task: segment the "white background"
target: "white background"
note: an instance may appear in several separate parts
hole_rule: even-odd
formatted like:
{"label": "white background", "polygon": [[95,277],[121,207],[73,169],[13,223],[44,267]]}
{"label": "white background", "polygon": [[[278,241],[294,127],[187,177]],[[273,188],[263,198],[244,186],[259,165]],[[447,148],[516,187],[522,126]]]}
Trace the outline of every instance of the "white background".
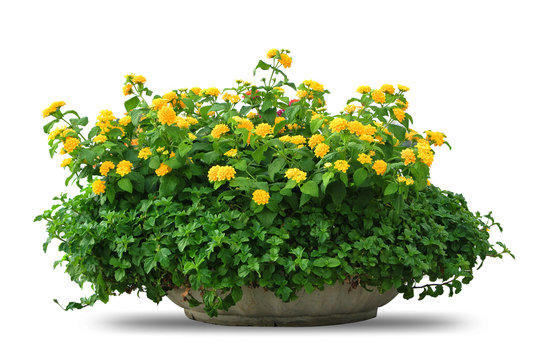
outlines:
{"label": "white background", "polygon": [[[492,358],[537,356],[538,296],[538,236],[539,173],[538,169],[539,101],[538,9],[533,1],[304,1],[237,1],[143,2],[133,1],[40,1],[2,2],[0,14],[1,64],[0,91],[2,115],[1,142],[1,285],[2,358],[72,359],[173,357],[196,359],[208,357],[233,358],[359,358],[367,355],[382,358]],[[238,78],[252,80],[251,70],[269,48],[289,48],[294,61],[289,75],[296,83],[309,78],[321,82],[333,93],[329,96],[330,109],[340,110],[359,85],[405,84],[410,87],[409,101],[415,129],[445,132],[454,149],[438,151],[432,170],[432,182],[440,187],[465,194],[471,210],[492,211],[504,228],[502,235],[492,230],[494,241],[504,241],[518,258],[489,259],[459,296],[406,300],[399,297],[380,310],[377,319],[353,324],[314,328],[235,328],[211,326],[186,319],[181,310],[166,299],[158,306],[142,296],[125,295],[84,310],[64,313],[51,299],[57,298],[64,304],[81,296],[79,288],[60,270],[53,271],[51,263],[59,257],[53,244],[45,255],[40,248],[46,237],[44,223],[32,223],[33,217],[52,204],[51,197],[67,190],[62,184],[67,172],[59,167],[60,159],[49,159],[41,111],[53,101],[64,100],[68,108],[94,119],[102,109],[112,109],[117,116],[123,113],[122,77],[129,72],[145,75],[148,86],[160,94],[181,87],[226,87]]]}

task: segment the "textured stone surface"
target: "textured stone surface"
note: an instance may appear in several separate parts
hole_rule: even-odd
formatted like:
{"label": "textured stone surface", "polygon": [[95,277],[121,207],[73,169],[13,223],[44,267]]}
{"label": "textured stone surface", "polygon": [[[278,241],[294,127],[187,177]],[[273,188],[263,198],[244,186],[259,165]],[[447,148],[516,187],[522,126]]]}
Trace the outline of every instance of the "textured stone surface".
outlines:
{"label": "textured stone surface", "polygon": [[[349,284],[337,284],[330,286],[326,286],[323,291],[316,290],[310,294],[301,291],[297,300],[285,304],[271,292],[260,288],[253,288],[243,287],[243,298],[234,306],[227,311],[220,310],[217,317],[210,318],[204,311],[202,306],[190,308],[188,302],[183,300],[182,293],[185,289],[175,289],[168,292],[168,297],[176,304],[184,308],[186,316],[191,319],[221,325],[279,326],[309,326],[338,324],[370,319],[376,316],[378,307],[385,305],[397,295],[397,291],[393,289],[381,294],[375,289],[370,292],[362,288],[350,289]],[[198,301],[202,301],[197,292],[194,296]]]}

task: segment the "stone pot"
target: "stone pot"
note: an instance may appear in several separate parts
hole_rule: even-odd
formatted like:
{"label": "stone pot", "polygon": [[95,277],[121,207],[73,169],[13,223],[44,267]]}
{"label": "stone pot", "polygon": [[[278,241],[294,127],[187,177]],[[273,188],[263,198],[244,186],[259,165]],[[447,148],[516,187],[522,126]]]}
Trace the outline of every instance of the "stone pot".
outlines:
{"label": "stone pot", "polygon": [[[262,326],[310,326],[329,325],[354,322],[370,319],[376,317],[378,307],[385,305],[395,297],[398,293],[394,288],[382,294],[375,289],[370,292],[360,287],[351,289],[349,284],[337,284],[326,286],[323,291],[316,290],[308,295],[303,289],[298,293],[299,299],[285,303],[274,295],[271,291],[265,291],[262,287],[254,288],[242,287],[243,293],[242,299],[227,311],[218,310],[218,317],[209,317],[204,311],[202,305],[190,308],[188,302],[184,300],[182,294],[185,289],[174,289],[168,292],[167,296],[176,304],[184,308],[185,315],[191,319],[214,324],[225,325]],[[197,292],[193,295],[197,300],[203,301]]]}

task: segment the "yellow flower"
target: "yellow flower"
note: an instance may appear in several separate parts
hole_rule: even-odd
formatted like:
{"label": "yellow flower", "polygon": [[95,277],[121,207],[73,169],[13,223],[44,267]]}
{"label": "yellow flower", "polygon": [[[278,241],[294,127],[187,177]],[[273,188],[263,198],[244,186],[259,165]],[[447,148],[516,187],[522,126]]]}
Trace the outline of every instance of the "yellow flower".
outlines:
{"label": "yellow flower", "polygon": [[292,64],[292,60],[290,56],[284,53],[281,53],[280,55],[280,59],[277,61],[282,64],[284,68],[289,68],[291,65]]}
{"label": "yellow flower", "polygon": [[96,143],[105,143],[103,142],[107,141],[107,136],[106,136],[102,134],[100,135],[99,135],[95,137],[94,136],[93,142]]}
{"label": "yellow flower", "polygon": [[330,149],[328,145],[323,143],[319,144],[315,147],[314,152],[317,157],[322,158],[328,153]]}
{"label": "yellow flower", "polygon": [[158,118],[161,124],[172,125],[176,123],[176,114],[173,108],[169,106],[163,106],[158,112]]}
{"label": "yellow flower", "polygon": [[102,122],[108,122],[116,119],[116,118],[110,110],[101,110],[100,113],[100,115],[98,115],[97,119]]}
{"label": "yellow flower", "polygon": [[289,179],[291,179],[297,182],[298,183],[306,179],[307,175],[307,173],[297,168],[291,168],[286,171],[285,176]]}
{"label": "yellow flower", "polygon": [[325,168],[329,168],[332,167],[332,163],[328,162],[327,161],[324,165]]}
{"label": "yellow flower", "polygon": [[72,160],[72,158],[66,158],[65,160],[64,158],[61,164],[62,169],[63,168],[71,164]]}
{"label": "yellow flower", "polygon": [[297,97],[302,98],[306,97],[308,93],[306,92],[308,91],[302,90],[298,90],[296,94]]}
{"label": "yellow flower", "polygon": [[144,84],[146,82],[146,78],[145,77],[141,75],[136,75],[138,76],[134,76],[132,80],[133,83],[142,84]]}
{"label": "yellow flower", "polygon": [[144,160],[148,159],[148,158],[152,153],[151,149],[149,147],[145,147],[140,150],[138,154],[138,158],[144,159]]}
{"label": "yellow flower", "polygon": [[372,163],[372,159],[370,155],[364,154],[359,154],[357,160],[362,164],[370,164]]}
{"label": "yellow flower", "polygon": [[116,169],[116,173],[120,175],[122,177],[130,173],[132,169],[133,165],[130,161],[124,160],[123,160],[119,162]]}
{"label": "yellow flower", "polygon": [[179,128],[185,128],[185,129],[189,128],[190,124],[187,120],[188,119],[179,116],[177,117],[177,121],[176,123]]}
{"label": "yellow flower", "polygon": [[92,190],[94,194],[98,195],[104,193],[106,188],[105,182],[99,179],[96,179],[92,184]]}
{"label": "yellow flower", "polygon": [[384,92],[390,94],[394,94],[395,92],[395,87],[389,84],[385,84],[381,86],[380,90]]}
{"label": "yellow flower", "polygon": [[228,101],[229,101],[234,104],[239,102],[241,100],[239,96],[234,94],[225,93],[222,97],[223,100]]}
{"label": "yellow flower", "polygon": [[163,98],[164,99],[170,102],[178,99],[178,95],[174,92],[172,91],[167,93],[166,93],[162,96]]}
{"label": "yellow flower", "polygon": [[277,53],[277,49],[270,49],[267,53],[267,58],[273,58]]}
{"label": "yellow flower", "polygon": [[402,85],[398,84],[397,86],[399,90],[405,92],[410,90],[409,87]]}
{"label": "yellow flower", "polygon": [[383,175],[386,171],[387,167],[387,163],[385,161],[381,160],[376,160],[373,165],[372,168],[376,171],[377,175]]}
{"label": "yellow flower", "polygon": [[365,141],[370,142],[368,143],[373,143],[374,141],[374,140],[373,136],[365,134],[361,134],[363,135],[360,135],[359,139]]}
{"label": "yellow flower", "polygon": [[123,87],[122,91],[123,89],[123,95],[126,96],[132,94],[132,84],[127,84]]}
{"label": "yellow flower", "polygon": [[189,90],[192,91],[195,95],[200,96],[202,91],[203,90],[199,87],[194,87]]}
{"label": "yellow flower", "polygon": [[330,122],[329,126],[332,132],[339,132],[343,130],[347,129],[347,122],[345,119],[341,118],[336,118]]}
{"label": "yellow flower", "polygon": [[80,141],[76,138],[71,137],[67,137],[64,142],[64,148],[67,153],[70,153],[75,150],[80,143]]}
{"label": "yellow flower", "polygon": [[216,139],[220,138],[223,134],[227,133],[230,130],[228,126],[224,124],[217,124],[213,129],[211,132],[211,136]]}
{"label": "yellow flower", "polygon": [[272,133],[272,127],[270,124],[264,123],[260,123],[262,124],[258,124],[255,128],[255,134],[257,134],[259,136],[264,137],[269,134]]}
{"label": "yellow flower", "polygon": [[256,112],[252,111],[250,111],[247,115],[246,114],[247,118],[251,119],[255,117],[257,114]]}
{"label": "yellow flower", "polygon": [[123,118],[119,120],[119,124],[123,126],[127,126],[130,122],[131,124],[131,118],[130,116],[127,116],[123,117]]}
{"label": "yellow flower", "polygon": [[363,134],[364,132],[364,125],[359,122],[355,120],[347,123],[347,127],[350,132],[359,136]]}
{"label": "yellow flower", "polygon": [[397,179],[397,181],[401,183],[404,182],[407,184],[405,185],[410,185],[414,184],[414,180],[413,179],[409,177],[399,176]]}
{"label": "yellow flower", "polygon": [[159,167],[155,171],[156,175],[161,177],[171,172],[172,170],[173,169],[169,166],[163,163],[161,163]]}
{"label": "yellow flower", "polygon": [[397,105],[403,109],[405,111],[407,110],[409,105],[408,101],[405,103],[399,99],[397,100],[396,101],[396,105]]}
{"label": "yellow flower", "polygon": [[218,180],[222,181],[223,180],[230,180],[234,178],[236,173],[235,169],[231,166],[221,166],[219,169],[217,176],[218,176]]}
{"label": "yellow flower", "polygon": [[269,201],[270,196],[269,193],[264,190],[258,189],[252,193],[252,197],[254,202],[259,205],[263,205],[268,203]]}
{"label": "yellow flower", "polygon": [[355,110],[356,112],[357,107],[355,105],[351,104],[350,104],[346,106],[345,105],[344,111],[350,114],[354,112]]}
{"label": "yellow flower", "polygon": [[48,116],[53,113],[61,107],[65,105],[65,102],[61,101],[58,101],[54,102],[48,107],[42,111],[42,114],[44,118]]}
{"label": "yellow flower", "polygon": [[249,131],[251,131],[254,127],[253,123],[250,120],[241,118],[237,116],[233,117],[233,119],[238,123],[237,128],[243,128]]}
{"label": "yellow flower", "polygon": [[218,174],[220,167],[219,165],[216,165],[209,169],[208,174],[209,175],[207,175],[210,182],[213,182],[218,181]]}
{"label": "yellow flower", "polygon": [[393,108],[393,112],[397,120],[401,123],[405,118],[405,113],[403,109],[399,108]]}
{"label": "yellow flower", "polygon": [[405,149],[401,151],[401,158],[405,160],[404,163],[404,165],[408,165],[415,162],[416,161],[416,157],[414,151],[411,149]]}
{"label": "yellow flower", "polygon": [[288,140],[288,142],[290,142],[294,144],[299,145],[306,143],[306,140],[304,136],[300,135],[294,135],[296,136],[291,136]]}
{"label": "yellow flower", "polygon": [[344,174],[350,166],[347,161],[343,160],[338,160],[334,162],[334,169],[335,167],[338,171],[342,171]]}
{"label": "yellow flower", "polygon": [[203,93],[208,96],[214,96],[216,97],[220,95],[220,90],[214,87],[211,87],[204,90]]}
{"label": "yellow flower", "polygon": [[66,126],[62,126],[62,127],[55,128],[55,129],[51,131],[49,135],[48,140],[52,140],[56,139],[56,137],[62,133],[66,128]]}
{"label": "yellow flower", "polygon": [[418,134],[415,130],[411,129],[408,130],[410,131],[406,133],[405,137],[407,140],[412,141],[414,136]]}
{"label": "yellow flower", "polygon": [[238,151],[237,149],[231,149],[224,153],[225,156],[232,157],[236,156]]}
{"label": "yellow flower", "polygon": [[312,149],[319,144],[323,142],[324,142],[325,139],[323,135],[319,134],[315,134],[311,136],[308,143],[309,147]]}
{"label": "yellow flower", "polygon": [[446,137],[444,133],[439,132],[425,131],[426,135],[428,140],[433,141],[436,146],[440,146],[444,144],[445,140],[443,139]]}
{"label": "yellow flower", "polygon": [[377,103],[385,103],[386,99],[386,98],[385,94],[381,91],[379,90],[374,90],[371,94],[372,99]]}
{"label": "yellow flower", "polygon": [[359,86],[356,91],[362,94],[365,94],[370,92],[371,90],[372,89],[368,86]]}
{"label": "yellow flower", "polygon": [[315,91],[319,92],[323,92],[324,90],[324,85],[312,80],[306,80],[302,83],[305,85]]}
{"label": "yellow flower", "polygon": [[110,170],[115,168],[115,166],[113,162],[111,161],[105,161],[100,167],[100,174],[104,176],[108,176],[107,175]]}
{"label": "yellow flower", "polygon": [[188,136],[191,141],[192,139],[192,141],[197,139],[197,136],[192,133],[189,133]]}

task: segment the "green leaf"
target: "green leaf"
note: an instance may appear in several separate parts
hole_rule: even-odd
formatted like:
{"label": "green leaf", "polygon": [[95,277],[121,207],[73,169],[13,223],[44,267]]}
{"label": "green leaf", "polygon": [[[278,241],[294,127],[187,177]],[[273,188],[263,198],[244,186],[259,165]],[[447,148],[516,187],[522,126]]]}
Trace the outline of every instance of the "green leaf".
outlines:
{"label": "green leaf", "polygon": [[175,191],[179,183],[179,179],[175,176],[166,176],[168,175],[161,177],[160,182],[160,187],[159,189],[160,195],[164,196],[168,196],[172,195]]}
{"label": "green leaf", "polygon": [[264,154],[267,149],[267,146],[262,146],[256,149],[252,154],[253,159],[258,163],[260,163],[264,158],[265,157]]}
{"label": "green leaf", "polygon": [[277,215],[278,214],[267,209],[266,209],[261,212],[256,214],[257,218],[261,221],[262,225],[266,227],[270,227],[273,223],[274,220]]}
{"label": "green leaf", "polygon": [[337,267],[341,265],[341,263],[339,259],[335,258],[329,258],[328,261],[327,266],[330,267]]}
{"label": "green leaf", "polygon": [[256,70],[259,68],[264,70],[268,70],[271,66],[272,65],[268,64],[261,60],[260,59],[257,65],[254,69],[253,71],[253,75],[257,74],[256,73]]}
{"label": "green leaf", "polygon": [[241,287],[237,286],[235,287],[233,287],[231,293],[232,298],[235,303],[241,300],[243,296],[243,292]]}
{"label": "green leaf", "polygon": [[116,192],[113,186],[107,186],[106,189],[106,196],[109,202],[112,203],[114,202]]}
{"label": "green leaf", "polygon": [[274,181],[274,177],[276,173],[280,172],[286,164],[286,160],[281,157],[277,157],[268,167],[268,173],[271,180],[272,181]]}
{"label": "green leaf", "polygon": [[323,258],[318,258],[313,262],[313,266],[320,267],[325,267],[327,264],[327,260]]}
{"label": "green leaf", "polygon": [[132,124],[136,127],[137,127],[142,117],[145,116],[146,112],[145,110],[141,110],[135,109],[137,110],[133,110],[130,115],[131,116]]}
{"label": "green leaf", "polygon": [[395,136],[399,141],[403,141],[405,139],[406,129],[406,128],[400,125],[393,124],[389,124],[388,127],[388,128]]}
{"label": "green leaf", "polygon": [[319,118],[321,119],[311,120],[310,125],[310,129],[312,133],[316,133],[319,128],[320,128],[324,121],[324,119],[323,118]]}
{"label": "green leaf", "polygon": [[398,189],[398,184],[392,182],[387,185],[384,191],[384,194],[385,196],[394,194]]}
{"label": "green leaf", "polygon": [[326,193],[330,194],[331,197],[333,202],[336,206],[340,205],[344,199],[346,195],[346,189],[345,184],[341,181],[336,181],[332,183],[327,187]]}
{"label": "green leaf", "polygon": [[312,180],[305,182],[300,188],[301,192],[305,194],[309,195],[313,197],[318,197],[319,193],[319,189],[317,184],[313,181]]}
{"label": "green leaf", "polygon": [[45,133],[49,133],[54,124],[56,124],[59,120],[57,119],[55,119],[51,121],[42,127]]}
{"label": "green leaf", "polygon": [[136,108],[140,101],[138,97],[136,96],[135,96],[125,101],[124,105],[127,112],[128,110],[128,112]]}
{"label": "green leaf", "polygon": [[133,188],[132,184],[130,180],[126,178],[123,178],[118,181],[118,187],[123,190],[127,192],[132,193]]}
{"label": "green leaf", "polygon": [[363,168],[359,168],[354,172],[353,177],[354,181],[357,186],[359,186],[364,182],[368,175],[368,172]]}
{"label": "green leaf", "polygon": [[159,156],[154,156],[150,159],[149,166],[150,168],[156,170],[154,169],[158,169],[161,163]]}

